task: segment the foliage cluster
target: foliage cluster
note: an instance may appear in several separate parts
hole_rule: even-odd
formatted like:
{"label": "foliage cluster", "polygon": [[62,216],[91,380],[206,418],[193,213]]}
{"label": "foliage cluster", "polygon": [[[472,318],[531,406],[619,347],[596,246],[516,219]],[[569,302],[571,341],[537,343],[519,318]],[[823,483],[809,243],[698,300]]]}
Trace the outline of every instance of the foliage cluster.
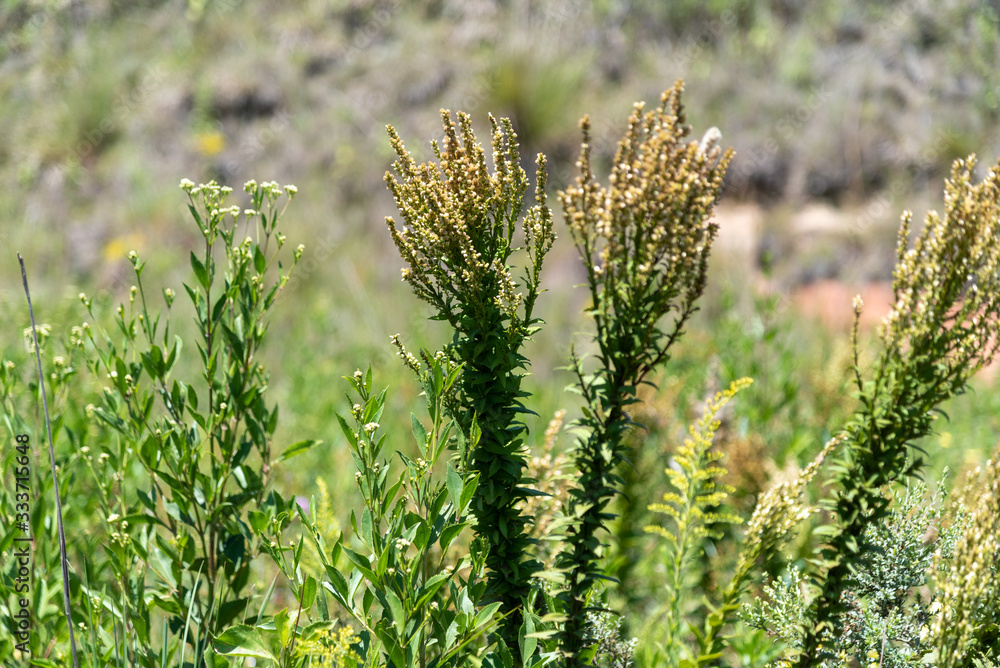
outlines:
{"label": "foliage cluster", "polygon": [[[572,426],[576,439],[566,453],[530,452],[524,347],[543,323],[535,312],[544,261],[556,238],[546,195],[546,159],[536,158],[535,204],[525,210],[526,179],[512,122],[492,119],[493,172],[467,115],[442,112],[444,144],[432,144],[436,160],[417,165],[393,127],[387,128],[397,159],[386,179],[404,222],[386,221],[404,263],[402,278],[451,330],[450,341],[414,356],[396,336],[396,350],[423,390],[425,414],[410,416],[411,444],[403,448],[385,427],[388,391],[378,389],[370,366],[347,377],[346,412],[336,418],[353,462],[360,507],[349,514],[350,531],[330,532],[322,502],[281,495],[278,464],[317,445],[306,440],[275,450],[278,409],[267,401],[268,374],[258,360],[272,309],[304,247],[289,254],[279,223],[295,187],[249,181],[247,207],[227,206],[228,187],[182,181],[202,243],[190,253],[191,281],[184,286],[198,337],[186,345],[172,319],[175,293],[161,290],[165,313],[150,308],[142,258],[129,254],[136,284],[105,328],[99,304],[80,296],[91,322],[73,329],[45,379],[55,397],[54,432],[73,449],[61,459],[63,498],[75,498],[64,518],[83,542],[71,569],[72,623],[79,626],[88,665],[223,666],[252,661],[285,668],[315,666],[582,666],[762,664],[773,659],[806,667],[853,659],[903,666],[926,654],[945,666],[989,660],[1000,608],[997,592],[998,464],[988,464],[981,496],[964,495],[950,525],[934,506],[921,509],[922,487],[893,495],[891,486],[922,470],[916,440],[930,433],[941,402],[964,391],[973,372],[994,357],[1000,332],[999,165],[980,184],[972,184],[973,159],[958,162],[946,187],[946,214],[932,214],[910,250],[908,214],[900,230],[894,308],[885,321],[872,369],[863,369],[857,326],[852,339],[858,406],[845,427],[799,472],[761,494],[746,525],[731,504],[725,457],[716,442],[727,403],[752,382],[744,378],[709,396],[688,440],[669,453],[661,503],[651,505],[651,562],[661,597],[638,642],[625,638],[629,616],[609,607],[617,587],[606,562],[641,391],[670,360],[705,288],[708,257],[716,229],[711,217],[729,160],[715,129],[690,142],[678,82],[649,113],[636,105],[606,186],[598,185],[591,168],[589,123],[584,119],[579,179],[558,196],[584,268],[594,326],[587,356],[573,353],[568,361],[583,408]],[[31,613],[39,626],[29,649],[36,666],[66,664],[71,639],[48,583],[59,564],[45,493],[53,485],[35,466],[36,499],[28,524],[37,543]],[[738,614],[752,585],[803,524],[809,559],[748,615],[746,623],[778,631],[787,648],[749,630]],[[38,433],[37,384],[6,361],[0,368],[3,415],[10,434]],[[17,500],[6,488],[0,495],[3,551],[22,528],[9,521]],[[827,460],[833,491],[816,506],[811,500],[812,483]],[[5,619],[12,620],[16,571],[7,566],[1,582]],[[546,470],[534,454],[573,471],[547,474],[543,493],[528,472]],[[0,641],[0,659],[25,658],[9,641]],[[96,399],[81,410],[78,399],[96,383]],[[545,548],[531,523],[545,524]],[[52,347],[51,331],[41,328],[41,344]],[[801,583],[805,602],[792,596]]]}

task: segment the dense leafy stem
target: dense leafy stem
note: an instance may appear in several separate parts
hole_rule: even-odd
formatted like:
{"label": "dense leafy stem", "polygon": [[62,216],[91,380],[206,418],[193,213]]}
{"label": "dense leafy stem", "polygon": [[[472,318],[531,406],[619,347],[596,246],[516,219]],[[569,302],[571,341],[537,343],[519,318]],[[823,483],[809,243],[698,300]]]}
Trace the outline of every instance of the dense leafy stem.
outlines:
{"label": "dense leafy stem", "polygon": [[702,143],[685,141],[689,133],[680,99],[681,83],[664,93],[656,110],[644,114],[642,104],[637,104],[616,154],[608,188],[597,184],[592,169],[588,118],[582,120],[583,142],[579,164],[581,174],[573,185],[559,196],[574,241],[585,266],[592,304],[589,310],[595,322],[596,370],[587,374],[582,360],[574,354],[571,362],[585,406],[580,425],[587,430],[574,451],[580,478],[571,493],[570,524],[558,566],[566,572],[566,591],[561,594],[568,615],[561,633],[561,648],[571,665],[583,665],[578,650],[584,646],[584,614],[590,592],[601,577],[599,531],[611,517],[606,510],[621,481],[615,470],[625,458],[623,435],[631,424],[626,408],[636,400],[636,391],[652,371],[669,359],[669,349],[679,338],[705,287],[708,256],[718,226],[710,218],[731,155],[717,146],[719,131],[710,129]]}
{"label": "dense leafy stem", "polygon": [[[910,213],[904,214],[900,230],[893,287],[896,302],[879,330],[882,347],[870,379],[865,380],[859,367],[855,324],[855,373],[860,405],[848,427],[846,455],[837,463],[840,491],[830,505],[836,521],[829,542],[821,551],[819,565],[811,574],[815,597],[805,616],[801,649],[796,666],[804,668],[830,656],[830,638],[839,634],[848,603],[844,595],[853,573],[868,561],[867,527],[886,518],[888,501],[880,490],[903,477],[920,472],[922,460],[912,443],[931,433],[936,409],[944,400],[964,392],[971,376],[994,356],[1000,341],[1000,251],[995,241],[1000,235],[1000,165],[994,167],[983,182],[974,186],[971,181],[975,158],[956,161],[945,187],[945,216],[931,212],[913,248],[909,248]],[[854,305],[857,315],[862,307],[859,298]]]}
{"label": "dense leafy stem", "polygon": [[528,495],[523,437],[521,380],[528,362],[520,350],[540,322],[533,314],[543,261],[555,238],[545,194],[545,157],[538,155],[534,205],[521,220],[528,263],[522,281],[515,281],[509,261],[516,249],[514,238],[528,181],[520,166],[517,139],[509,119],[498,122],[491,116],[494,174],[488,172],[483,149],[473,133],[469,116],[459,111],[457,126],[448,111],[441,110],[445,134],[444,145],[432,144],[437,163],[416,164],[391,126],[387,129],[398,157],[394,165],[400,180],[387,171],[386,180],[406,225],[386,218],[393,239],[407,266],[401,273],[416,295],[437,309],[436,318],[447,321],[455,332],[446,354],[463,368],[453,415],[468,438],[475,422],[480,432],[478,444],[460,464],[464,476],[478,474],[481,480],[472,504],[476,534],[486,540],[489,584],[485,599],[500,601],[506,620],[502,634],[510,650],[516,648],[521,619],[519,609],[538,565],[528,555],[527,519],[518,508]]}

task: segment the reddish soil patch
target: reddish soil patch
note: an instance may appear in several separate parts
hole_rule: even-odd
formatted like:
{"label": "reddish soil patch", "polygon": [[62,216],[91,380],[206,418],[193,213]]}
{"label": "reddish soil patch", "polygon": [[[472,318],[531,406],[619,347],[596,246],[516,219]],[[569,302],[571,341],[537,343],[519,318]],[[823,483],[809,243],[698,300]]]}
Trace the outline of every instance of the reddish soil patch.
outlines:
{"label": "reddish soil patch", "polygon": [[797,288],[793,293],[792,301],[800,312],[816,319],[827,328],[834,331],[849,331],[853,323],[853,298],[860,294],[864,304],[861,316],[861,329],[875,329],[888,313],[894,301],[891,282],[876,282],[853,286],[837,280],[828,279],[813,282]]}
{"label": "reddish soil patch", "polygon": [[[855,286],[836,280],[821,280],[798,287],[793,293],[792,301],[797,311],[808,317],[814,318],[830,331],[841,332],[849,332],[853,324],[853,298],[860,294],[864,303],[860,324],[862,330],[874,330],[880,325],[894,303],[892,286],[891,282],[876,282]],[[1000,370],[1000,358],[979,373],[977,377],[987,382],[992,382]]]}

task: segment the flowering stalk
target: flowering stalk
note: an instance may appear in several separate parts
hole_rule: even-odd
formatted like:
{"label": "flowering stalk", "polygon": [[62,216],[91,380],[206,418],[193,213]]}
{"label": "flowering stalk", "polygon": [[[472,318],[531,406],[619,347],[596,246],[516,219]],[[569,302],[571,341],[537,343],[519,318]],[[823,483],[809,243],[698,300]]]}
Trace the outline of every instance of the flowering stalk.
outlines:
{"label": "flowering stalk", "polygon": [[951,558],[953,566],[947,569],[943,568],[944,555],[936,554],[933,571],[941,605],[940,612],[930,627],[929,634],[932,644],[937,647],[937,667],[946,668],[964,665],[978,651],[987,651],[996,645],[1000,622],[1000,451],[996,451],[993,459],[987,462],[985,479],[980,481],[981,471],[977,470],[972,479],[977,485],[968,523],[958,540]]}
{"label": "flowering stalk", "polygon": [[728,471],[718,462],[723,456],[722,452],[712,450],[713,439],[721,423],[716,417],[721,408],[741,390],[752,384],[752,379],[744,378],[732,383],[727,391],[717,393],[707,404],[704,417],[689,428],[690,436],[679,449],[674,458],[674,463],[664,471],[674,491],[664,493],[661,503],[651,504],[648,510],[668,516],[674,525],[673,530],[657,525],[646,526],[645,531],[665,538],[669,557],[665,563],[669,585],[667,609],[666,646],[672,665],[677,665],[681,630],[683,626],[682,603],[689,593],[684,586],[690,560],[703,546],[706,539],[718,540],[722,534],[718,527],[723,524],[736,525],[743,521],[737,516],[716,510],[734,489],[721,481]]}
{"label": "flowering stalk", "polygon": [[888,501],[880,490],[901,477],[918,473],[923,463],[913,441],[931,433],[938,404],[965,391],[969,378],[995,356],[1000,340],[1000,248],[995,241],[1000,235],[1000,165],[994,167],[980,185],[970,183],[976,158],[956,161],[945,187],[945,216],[929,212],[924,229],[909,250],[910,213],[904,213],[900,230],[893,287],[896,302],[878,332],[883,345],[871,379],[864,381],[858,363],[857,322],[862,306],[859,298],[855,302],[854,369],[861,404],[847,428],[847,450],[837,465],[840,492],[830,505],[836,519],[829,542],[822,550],[818,567],[811,573],[814,595],[803,625],[802,649],[795,664],[800,668],[813,665],[830,656],[829,639],[839,633],[841,614],[847,609],[843,594],[853,572],[866,562],[868,547],[862,538],[867,528],[886,517]]}
{"label": "flowering stalk", "polygon": [[[718,148],[719,130],[711,129],[701,143],[685,141],[689,133],[680,99],[681,82],[664,93],[656,110],[642,114],[642,103],[636,105],[626,134],[619,144],[608,188],[597,184],[591,169],[589,119],[582,120],[583,140],[577,182],[559,196],[571,232],[586,269],[592,304],[589,310],[596,324],[597,369],[591,376],[585,373],[582,361],[573,353],[572,363],[586,406],[580,423],[588,432],[577,444],[574,457],[581,476],[571,493],[568,534],[557,565],[565,571],[567,589],[560,595],[568,615],[560,634],[560,646],[570,665],[584,665],[579,650],[584,647],[587,598],[602,575],[598,566],[601,545],[597,533],[611,517],[606,511],[621,482],[615,471],[626,455],[622,437],[632,423],[625,409],[636,400],[636,390],[652,371],[669,360],[669,349],[679,338],[705,287],[708,253],[718,227],[709,220],[732,152]],[[660,322],[668,314],[675,315],[669,323]]]}
{"label": "flowering stalk", "polygon": [[[117,308],[114,330],[85,326],[73,334],[78,346],[93,345],[88,364],[95,377],[107,379],[101,406],[86,408],[118,438],[108,438],[97,464],[87,461],[96,475],[101,506],[122,510],[110,514],[112,567],[128,596],[127,625],[142,626],[153,601],[166,611],[180,643],[181,664],[189,643],[195,665],[206,663],[214,637],[245,612],[251,598],[245,595],[253,561],[262,551],[259,539],[247,533],[247,519],[265,509],[279,515],[285,506],[271,484],[270,467],[315,445],[316,441],[300,441],[276,456],[273,450],[279,410],[267,403],[268,370],[258,361],[272,308],[304,250],[300,245],[287,261],[286,237],[278,228],[285,209],[296,192],[295,186],[253,181],[244,184],[250,207],[225,204],[233,189],[213,182],[196,185],[185,178],[179,185],[188,198],[188,208],[203,238],[202,255],[190,252],[191,278],[184,286],[193,307],[197,336],[198,377],[182,380],[184,341],[171,330],[171,308],[176,297],[172,289],[161,290],[166,311],[156,311],[142,275],[147,265],[134,250],[128,254],[135,278],[127,303]],[[141,596],[146,569],[159,575],[161,582]],[[94,318],[92,300],[81,294],[80,300]],[[132,479],[130,474],[139,464],[145,474]],[[110,467],[121,473],[108,476]]]}
{"label": "flowering stalk", "polygon": [[477,472],[481,480],[472,504],[477,535],[487,540],[488,601],[499,601],[506,621],[501,633],[508,647],[515,650],[522,617],[518,611],[537,564],[527,556],[526,518],[518,508],[527,497],[521,415],[525,413],[520,386],[528,361],[519,352],[541,321],[533,315],[543,260],[555,238],[545,194],[546,161],[540,153],[537,160],[535,203],[521,221],[528,261],[522,281],[514,279],[509,261],[516,249],[514,241],[528,180],[520,166],[516,134],[509,119],[491,120],[494,174],[488,172],[482,146],[476,141],[469,116],[459,111],[457,127],[449,111],[441,110],[445,134],[444,146],[432,143],[437,162],[417,165],[392,126],[387,129],[398,158],[394,165],[400,180],[387,171],[386,179],[405,224],[386,218],[394,242],[407,265],[401,273],[416,295],[433,306],[455,332],[446,354],[463,367],[454,416],[469,441],[475,426],[480,432],[478,444],[458,466],[465,477]]}

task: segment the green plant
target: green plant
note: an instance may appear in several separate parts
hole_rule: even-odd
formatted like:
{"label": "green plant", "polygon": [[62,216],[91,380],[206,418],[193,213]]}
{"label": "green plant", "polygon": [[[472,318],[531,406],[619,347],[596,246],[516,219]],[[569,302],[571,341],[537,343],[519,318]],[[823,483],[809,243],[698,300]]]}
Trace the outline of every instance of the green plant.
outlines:
{"label": "green plant", "polygon": [[941,611],[930,626],[930,640],[937,649],[936,665],[943,668],[963,665],[969,658],[985,660],[998,658],[996,649],[1000,643],[1000,451],[995,451],[993,459],[986,464],[985,471],[978,469],[969,477],[962,501],[967,517],[951,553],[951,564],[947,563],[947,555],[942,552],[934,555],[934,584],[938,592]]}
{"label": "green plant", "polygon": [[[858,571],[850,578],[846,592],[847,610],[844,617],[843,633],[837,637],[831,649],[835,657],[821,663],[827,667],[844,665],[852,659],[864,665],[875,664],[894,668],[923,664],[932,646],[929,632],[939,620],[941,606],[939,590],[927,592],[927,588],[938,568],[932,569],[933,564],[951,560],[957,539],[967,524],[964,511],[946,525],[944,515],[944,482],[929,500],[926,485],[919,483],[887,495],[890,500],[889,512],[882,521],[867,528],[864,539],[873,551],[865,569]],[[791,563],[786,578],[771,583],[765,587],[768,602],[757,599],[746,615],[748,624],[793,645],[798,641],[798,630],[808,604],[802,597],[803,578],[801,569]]]}
{"label": "green plant", "polygon": [[[385,177],[405,222],[387,222],[404,262],[403,280],[452,330],[450,344],[413,356],[396,336],[392,340],[425,394],[426,418],[411,415],[403,436],[388,392],[375,389],[372,366],[347,378],[349,412],[337,419],[356,470],[350,530],[335,531],[326,498],[286,500],[275,484],[275,464],[312,448],[311,439],[274,452],[278,409],[265,400],[268,376],[260,362],[270,311],[287,280],[279,220],[295,188],[249,182],[249,208],[225,206],[229,188],[181,182],[205,244],[189,258],[194,278],[187,288],[195,338],[182,336],[172,291],[164,289],[165,316],[147,306],[146,263],[130,253],[136,283],[107,328],[101,302],[81,297],[94,322],[71,330],[67,355],[49,363],[57,455],[70,545],[76,548],[68,581],[73,612],[89,665],[224,666],[248,659],[277,668],[324,666],[543,668],[551,664],[582,666],[760,664],[782,649],[740,626],[736,614],[760,564],[767,568],[798,524],[817,513],[805,496],[822,463],[839,447],[829,525],[801,533],[798,552],[810,552],[817,539],[828,541],[796,582],[809,590],[804,604],[778,585],[771,608],[759,611],[791,646],[781,665],[835,663],[840,640],[860,659],[905,665],[932,649],[941,665],[989,664],[997,633],[997,464],[988,464],[984,498],[969,503],[969,520],[941,530],[942,555],[934,564],[938,609],[899,593],[921,584],[930,555],[924,519],[915,497],[885,497],[886,485],[920,469],[913,440],[930,432],[938,402],[962,391],[971,373],[994,356],[1000,330],[999,167],[981,185],[971,186],[972,160],[957,164],[946,189],[947,216],[932,215],[911,252],[905,216],[896,271],[896,304],[880,334],[883,345],[870,380],[864,381],[856,326],[852,343],[859,404],[852,421],[802,472],[762,494],[744,529],[732,509],[724,474],[743,460],[722,458],[725,446],[783,411],[794,389],[729,421],[718,413],[747,379],[714,396],[714,365],[704,415],[675,451],[667,429],[656,456],[670,459],[667,495],[651,510],[665,521],[634,571],[655,594],[615,612],[619,597],[609,581],[607,530],[616,510],[642,390],[673,356],[706,288],[708,254],[717,229],[710,219],[730,157],[713,128],[698,142],[688,141],[679,82],[651,113],[635,108],[606,188],[592,174],[590,124],[584,119],[580,178],[559,197],[584,268],[594,326],[590,357],[571,352],[571,370],[584,407],[572,448],[555,450],[560,412],[534,454],[526,448],[526,344],[541,322],[535,312],[542,265],[555,240],[546,199],[545,158],[538,156],[534,206],[523,206],[528,184],[510,121],[492,122],[493,173],[465,115],[442,114],[445,136],[433,162],[417,165],[390,126],[396,172]],[[38,386],[24,383],[21,364],[0,364],[1,415],[10,433],[39,433]],[[71,638],[52,589],[40,588],[30,610],[45,628],[29,645],[38,665],[65,663]],[[39,501],[28,520],[40,543],[34,578],[59,567],[49,501]],[[683,411],[703,368],[678,358],[661,401]],[[1,547],[12,544],[12,494],[0,490]],[[14,573],[8,565],[0,582],[0,610],[10,614]],[[103,384],[97,395],[81,381],[83,365]],[[0,637],[0,661],[25,658]],[[739,368],[738,349],[722,362],[730,380]],[[645,614],[642,645],[625,638]],[[718,346],[740,338],[724,331],[708,341]],[[36,472],[35,486],[43,495],[52,485]],[[517,278],[514,257],[523,248],[527,257]]]}
{"label": "green plant", "polygon": [[857,323],[862,306],[860,298],[855,299],[854,372],[860,404],[848,426],[843,457],[836,462],[838,493],[828,503],[834,522],[814,568],[808,569],[811,603],[803,618],[801,651],[795,665],[804,668],[830,657],[830,639],[840,635],[848,604],[844,594],[855,571],[868,563],[871,546],[863,539],[869,526],[884,520],[889,501],[880,491],[887,485],[920,471],[923,462],[913,441],[930,433],[940,402],[964,392],[971,376],[994,356],[1000,341],[1000,249],[993,241],[1000,233],[1000,165],[994,167],[980,185],[971,184],[975,158],[956,161],[945,187],[945,216],[929,212],[925,227],[909,250],[911,214],[905,212],[900,229],[893,286],[896,302],[878,332],[882,346],[870,377],[866,379],[858,361]]}
{"label": "green plant", "polygon": [[669,517],[674,527],[650,526],[645,530],[665,539],[666,564],[665,603],[645,622],[641,657],[643,665],[702,666],[718,663],[724,649],[735,639],[722,636],[728,625],[734,622],[755,567],[775,554],[784,543],[792,529],[813,513],[804,499],[807,488],[828,456],[840,443],[840,439],[832,439],[809,465],[790,481],[777,484],[762,494],[748,523],[729,583],[720,593],[709,591],[695,605],[697,589],[705,573],[722,568],[723,561],[715,547],[723,536],[722,529],[743,523],[740,517],[721,511],[721,504],[733,489],[718,481],[728,473],[721,463],[723,453],[712,449],[715,435],[720,426],[717,414],[736,393],[750,384],[750,379],[741,379],[707,401],[703,417],[688,429],[691,436],[678,450],[666,474],[673,490],[663,495],[663,503],[651,505],[650,510]]}
{"label": "green plant", "polygon": [[721,452],[711,450],[714,436],[721,423],[715,418],[719,410],[738,392],[753,383],[749,378],[734,382],[725,392],[719,392],[709,401],[702,419],[690,429],[690,436],[678,450],[665,473],[673,490],[664,494],[661,502],[649,506],[649,511],[666,516],[673,525],[672,530],[656,524],[645,527],[645,531],[666,538],[666,568],[668,587],[664,612],[666,616],[664,647],[670,665],[678,665],[685,609],[690,600],[688,583],[692,558],[703,550],[705,540],[721,538],[720,526],[742,524],[742,518],[719,510],[733,488],[718,481],[728,473],[719,461],[723,456]]}
{"label": "green plant", "polygon": [[[464,556],[457,556],[470,523],[469,514],[478,482],[478,473],[463,479],[454,468],[446,464],[443,482],[435,474],[443,455],[455,447],[462,453],[475,446],[480,434],[474,422],[470,442],[445,414],[445,403],[459,381],[462,370],[441,356],[427,359],[427,368],[421,375],[426,396],[429,428],[414,415],[410,418],[419,456],[416,461],[397,451],[403,470],[398,476],[384,449],[386,438],[379,423],[385,407],[386,392],[373,393],[371,369],[347,378],[357,399],[351,403],[351,422],[338,416],[357,468],[355,478],[365,504],[360,516],[350,513],[355,547],[341,534],[328,552],[324,540],[302,509],[298,511],[320,556],[326,576],[324,588],[360,628],[352,650],[368,665],[381,661],[396,668],[457,665],[481,653],[485,643],[479,641],[500,623],[500,601],[478,607],[487,584],[483,579],[486,546],[477,538]],[[280,528],[271,537],[271,554],[289,581],[301,580],[301,547],[274,547],[284,543]],[[316,597],[322,619],[314,621],[309,628],[329,625],[330,616],[321,590]],[[267,638],[268,628],[243,628],[248,637]],[[302,604],[302,612],[310,613],[312,596]]]}
{"label": "green plant", "polygon": [[540,274],[543,262],[555,239],[545,193],[545,157],[538,154],[534,205],[521,220],[528,261],[522,281],[514,280],[509,260],[517,249],[514,238],[528,182],[519,162],[517,138],[509,119],[491,119],[494,173],[488,171],[483,150],[473,132],[469,115],[459,112],[457,127],[449,111],[441,110],[445,134],[444,146],[432,143],[438,163],[416,164],[392,126],[387,129],[398,158],[393,165],[401,180],[387,172],[385,177],[405,224],[386,218],[394,242],[407,266],[401,273],[416,295],[437,309],[434,318],[448,322],[454,331],[452,342],[445,348],[446,357],[461,366],[460,382],[445,405],[468,441],[475,425],[479,435],[475,445],[455,465],[466,480],[478,473],[480,483],[472,500],[475,534],[485,540],[488,583],[484,601],[499,601],[506,620],[501,632],[508,649],[516,651],[522,619],[519,611],[538,565],[527,553],[531,542],[524,529],[528,520],[518,508],[528,495],[521,414],[525,413],[521,383],[528,361],[520,352],[540,321],[533,313],[540,290]]}
{"label": "green plant", "polygon": [[[579,424],[585,431],[573,453],[580,477],[570,493],[569,524],[557,566],[565,572],[566,590],[559,595],[567,616],[560,633],[560,649],[570,665],[584,665],[585,612],[595,585],[601,580],[599,532],[611,517],[606,508],[617,493],[621,480],[616,471],[627,455],[622,436],[632,424],[626,408],[637,401],[636,393],[649,374],[669,360],[671,346],[678,340],[705,287],[708,254],[718,226],[709,220],[732,152],[718,148],[718,130],[709,130],[702,142],[687,142],[688,129],[680,99],[681,83],[664,93],[656,110],[642,114],[642,104],[637,104],[616,154],[608,188],[598,185],[592,172],[588,117],[582,120],[583,141],[576,184],[559,194],[564,213],[586,271],[591,300],[589,312],[594,318],[597,368],[589,374],[575,352],[570,362],[586,406]],[[663,324],[664,317],[673,314],[673,320]]]}
{"label": "green plant", "polygon": [[[315,442],[298,442],[276,457],[272,453],[278,411],[264,400],[269,375],[256,359],[267,330],[269,312],[288,276],[278,256],[286,240],[277,225],[296,188],[248,182],[249,208],[224,205],[232,189],[212,183],[197,186],[185,179],[181,184],[204,243],[200,254],[189,254],[194,281],[184,286],[193,307],[200,372],[197,378],[182,381],[174,374],[184,355],[183,339],[172,331],[170,313],[176,296],[170,288],[162,291],[167,315],[150,309],[143,281],[144,263],[134,251],[129,254],[135,277],[127,305],[118,306],[114,331],[103,329],[95,316],[90,298],[80,297],[95,323],[84,328],[78,345],[91,344],[90,372],[105,381],[102,404],[87,409],[116,436],[103,442],[97,462],[87,459],[97,483],[98,500],[112,532],[105,548],[122,605],[113,612],[131,635],[123,655],[149,666],[189,658],[196,665],[223,665],[208,647],[235,619],[251,616],[246,589],[253,561],[262,547],[247,523],[248,510],[259,507],[279,516],[288,505],[270,489],[271,466],[312,446]],[[153,640],[151,608],[167,613],[159,648]],[[94,584],[83,588],[88,596],[104,596]],[[293,266],[303,252],[301,247],[294,252]]]}
{"label": "green plant", "polygon": [[[8,636],[0,642],[0,662],[27,661],[32,657],[49,658],[73,666],[73,642],[64,612],[63,587],[68,587],[74,626],[87,620],[81,604],[80,582],[75,565],[100,542],[90,528],[101,521],[85,482],[72,473],[82,458],[77,452],[67,455],[57,446],[54,463],[61,471],[59,485],[70,563],[63,572],[53,479],[44,463],[46,420],[36,364],[24,351],[35,349],[31,326],[24,330],[26,346],[19,351],[6,351],[0,365],[0,418],[10,442],[2,457],[3,470],[9,474],[0,494],[0,550],[6,558],[0,589],[0,609]],[[68,440],[78,451],[90,449],[86,415],[72,400],[80,388],[79,361],[72,348],[50,357],[50,353],[62,343],[48,323],[37,326],[38,345],[42,356],[53,440],[58,444]],[[76,649],[88,642],[77,627],[75,641]],[[123,632],[120,627],[111,630],[114,636],[122,640]],[[30,621],[30,632],[18,627],[21,621]],[[17,321],[24,315],[20,312],[9,321]],[[59,574],[60,583],[53,582],[53,574]]]}

